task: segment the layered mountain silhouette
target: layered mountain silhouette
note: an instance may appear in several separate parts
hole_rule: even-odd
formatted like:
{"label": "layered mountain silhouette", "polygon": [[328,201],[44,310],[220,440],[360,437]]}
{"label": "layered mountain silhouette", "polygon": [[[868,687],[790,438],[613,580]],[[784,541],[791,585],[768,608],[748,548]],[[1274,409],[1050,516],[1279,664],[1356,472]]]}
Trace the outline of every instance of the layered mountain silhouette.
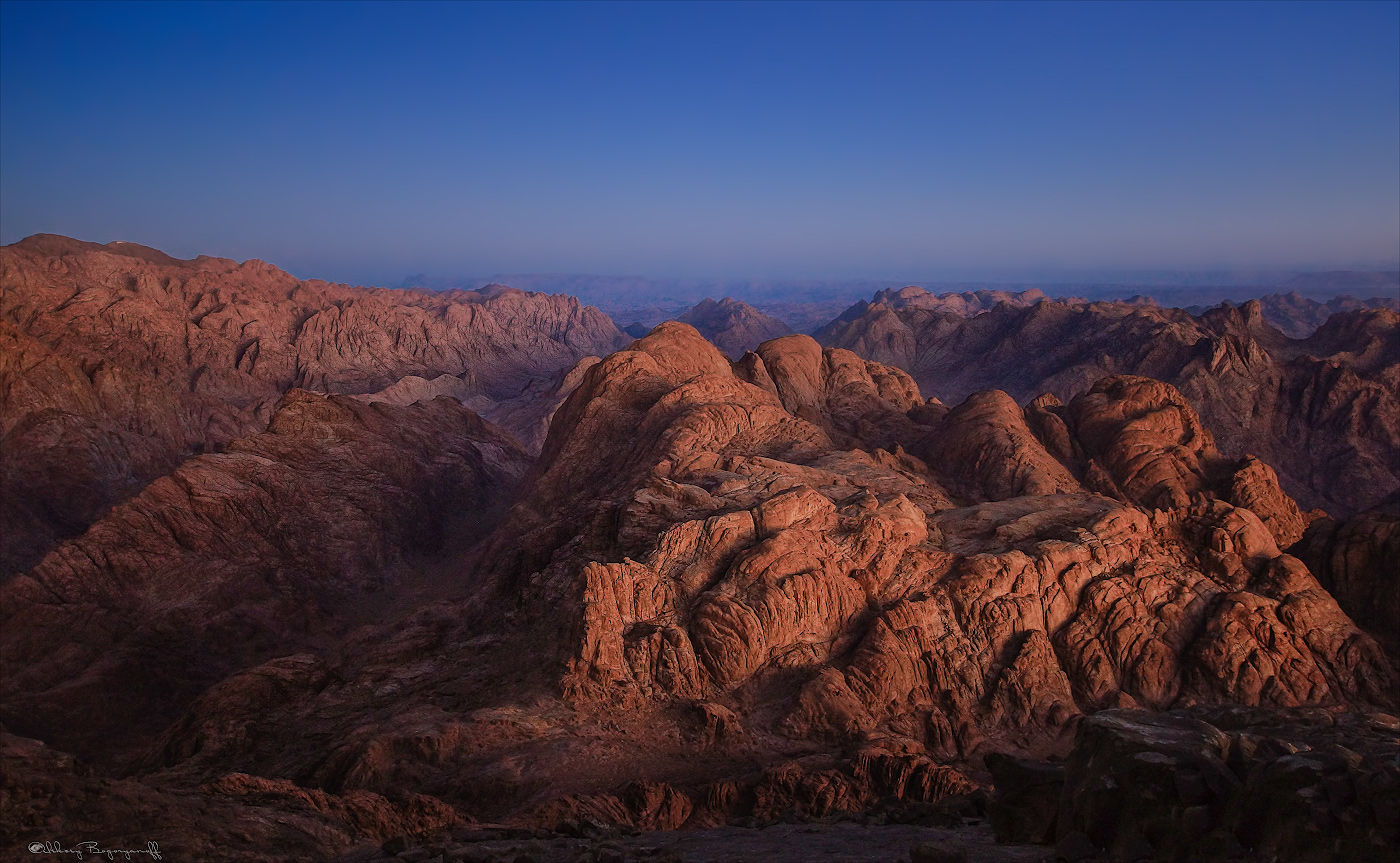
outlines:
{"label": "layered mountain silhouette", "polygon": [[[647,335],[656,324],[669,320],[676,320],[690,325],[728,356],[736,358],[746,351],[757,348],[762,342],[793,333],[792,328],[777,318],[768,315],[745,302],[726,297],[718,301],[708,298],[688,309],[672,314],[657,309],[645,316],[651,323],[635,320],[622,329],[628,335],[638,339]],[[637,312],[649,310],[631,310]]]}
{"label": "layered mountain silhouette", "polygon": [[1150,305],[1053,300],[1027,292],[1011,298],[928,295],[917,288],[908,289],[853,308],[816,334],[817,340],[908,371],[926,393],[951,403],[986,388],[999,387],[1023,402],[1047,391],[1064,401],[1108,374],[1145,375],[1175,385],[1196,407],[1224,451],[1238,457],[1253,453],[1275,467],[1285,490],[1306,507],[1344,516],[1373,505],[1400,485],[1400,388],[1396,373],[1400,349],[1400,313],[1382,307],[1335,313],[1307,339],[1292,340],[1264,321],[1259,301],[1211,309],[1199,315]]}
{"label": "layered mountain silhouette", "polygon": [[758,338],[766,322],[740,303],[711,303],[655,328],[630,344],[604,316],[571,300],[499,288],[441,295],[305,283],[258,262],[168,259],[153,250],[40,237],[3,249],[3,470],[8,577],[0,589],[0,841],[16,849],[57,831],[207,860],[640,859],[662,853],[626,832],[799,822],[919,825],[984,842],[986,859],[1037,859],[1036,842],[1082,858],[1223,859],[1294,854],[1382,859],[1397,838],[1396,491],[1400,318],[1388,309],[1339,311],[1301,342],[1266,324],[1256,303],[1204,312],[1015,295],[888,292],[810,336]]}
{"label": "layered mountain silhouette", "polygon": [[1370,308],[1386,308],[1400,313],[1400,287],[1392,286],[1390,297],[1377,296],[1364,300],[1348,295],[1333,297],[1323,302],[1305,297],[1294,291],[1284,294],[1270,294],[1260,297],[1262,315],[1267,322],[1284,334],[1294,339],[1305,339],[1326,323],[1332,314],[1345,311],[1355,311]]}

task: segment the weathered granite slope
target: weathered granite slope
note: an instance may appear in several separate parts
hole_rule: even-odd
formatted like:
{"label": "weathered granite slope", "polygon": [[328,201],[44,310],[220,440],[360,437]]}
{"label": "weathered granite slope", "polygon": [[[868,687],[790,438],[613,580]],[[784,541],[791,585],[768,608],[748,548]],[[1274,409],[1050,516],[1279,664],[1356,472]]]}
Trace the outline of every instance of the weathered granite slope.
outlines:
{"label": "weathered granite slope", "polygon": [[1372,508],[1343,521],[1324,518],[1313,522],[1294,552],[1309,564],[1323,586],[1358,623],[1372,633],[1393,652],[1400,653],[1400,495],[1399,491]]}
{"label": "weathered granite slope", "polygon": [[[585,357],[606,354],[626,342],[609,318],[573,299],[498,288],[443,293],[358,288],[297,279],[267,263],[204,257],[183,261],[131,243],[101,245],[39,234],[0,250],[0,473],[9,501],[0,512],[0,578],[29,567],[56,542],[80,533],[93,519],[195,453],[219,450],[234,438],[261,430],[281,395],[293,387],[332,393],[373,393],[397,385],[401,393],[414,387],[408,377],[457,380],[445,393],[472,402],[482,413],[552,385],[557,376]],[[537,423],[532,416],[521,431],[531,435]],[[45,482],[43,475],[63,477],[63,485]]]}
{"label": "weathered granite slope", "polygon": [[[1189,405],[1172,387],[1142,378],[1110,378],[1065,410],[1080,449],[1118,500],[1084,493],[1068,467],[1052,460],[1010,400],[986,393],[957,408],[933,429],[890,421],[864,429],[841,423],[827,393],[850,354],[818,351],[802,336],[771,342],[735,370],[768,387],[742,380],[689,330],[669,325],[598,365],[561,410],[530,490],[492,542],[528,552],[496,559],[525,591],[525,607],[577,608],[565,687],[575,698],[633,701],[639,698],[723,700],[780,672],[806,680],[781,725],[796,736],[897,736],[948,754],[976,752],[979,726],[1009,730],[987,714],[1022,716],[1027,734],[1053,732],[1082,710],[1130,703],[1162,708],[1200,700],[1279,705],[1387,702],[1394,672],[1374,641],[1356,629],[1297,558],[1286,556],[1259,515],[1223,499],[1238,484],[1266,502],[1286,499],[1265,470],[1223,459]],[[838,451],[832,433],[886,440],[929,438],[922,461],[903,453]],[[878,483],[833,467],[859,459],[873,462]],[[994,501],[957,510],[947,488]],[[918,406],[917,390],[901,390],[884,404]],[[944,479],[937,470],[944,455],[963,475]],[[586,505],[567,496],[590,484],[597,490]],[[874,392],[881,375],[867,371],[864,392]],[[1025,451],[1023,478],[1006,470]],[[979,461],[985,436],[1001,447]]]}
{"label": "weathered granite slope", "polygon": [[141,739],[166,726],[203,689],[238,669],[315,644],[360,622],[358,606],[393,588],[405,564],[486,528],[529,461],[511,437],[448,398],[402,408],[292,390],[283,400],[264,433],[232,442],[225,453],[197,456],[108,513],[81,536],[50,552],[35,569],[0,586],[0,716],[12,731],[34,734],[93,760],[124,755],[124,742]]}
{"label": "weathered granite slope", "polygon": [[1264,322],[1259,301],[1210,310],[1196,317],[1183,310],[1122,303],[1037,300],[1029,304],[1004,302],[972,317],[917,296],[912,303],[890,298],[855,308],[816,334],[819,341],[910,372],[923,391],[952,404],[979,390],[999,388],[1021,401],[1047,392],[1065,401],[1103,377],[1118,374],[1145,375],[1171,384],[1184,394],[1230,457],[1257,456],[1277,471],[1284,489],[1307,509],[1321,507],[1340,518],[1370,506],[1400,485],[1400,315],[1389,309],[1365,309],[1335,313],[1307,339],[1292,340]]}
{"label": "weathered granite slope", "polygon": [[[940,819],[977,803],[992,753],[1068,755],[1085,717],[1112,707],[1156,711],[1259,706],[1345,716],[1395,702],[1392,662],[1290,553],[1308,522],[1261,459],[1222,453],[1185,395],[1170,384],[1134,375],[1108,376],[1076,392],[1017,405],[1007,393],[981,392],[950,408],[923,398],[911,375],[798,335],[770,341],[732,363],[688,325],[670,323],[563,380],[541,453],[487,539],[473,546],[469,520],[485,520],[526,459],[506,438],[448,398],[404,407],[295,392],[263,434],[188,462],[0,591],[6,725],[127,771],[130,791],[210,796],[206,811],[237,821],[283,807],[337,849],[383,835],[383,823],[422,837],[474,818],[570,832],[693,827],[847,815],[878,806],[911,818]],[[415,593],[403,573],[433,570],[434,590]],[[30,817],[78,818],[53,802],[29,808]]]}

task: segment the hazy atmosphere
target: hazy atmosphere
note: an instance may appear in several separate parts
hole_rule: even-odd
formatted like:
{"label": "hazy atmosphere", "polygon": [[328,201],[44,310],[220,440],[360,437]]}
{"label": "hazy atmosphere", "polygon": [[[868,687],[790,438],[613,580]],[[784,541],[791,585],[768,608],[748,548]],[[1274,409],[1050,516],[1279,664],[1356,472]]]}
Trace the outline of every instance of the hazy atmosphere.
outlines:
{"label": "hazy atmosphere", "polygon": [[4,2],[0,34],[0,240],[8,244],[35,232],[144,243],[184,257],[203,253],[268,260],[302,277],[397,285],[409,274],[585,273],[677,277],[1105,281],[1121,270],[1394,269],[1400,256],[1400,6],[1394,3],[1194,4],[299,4],[291,3],[81,4]]}

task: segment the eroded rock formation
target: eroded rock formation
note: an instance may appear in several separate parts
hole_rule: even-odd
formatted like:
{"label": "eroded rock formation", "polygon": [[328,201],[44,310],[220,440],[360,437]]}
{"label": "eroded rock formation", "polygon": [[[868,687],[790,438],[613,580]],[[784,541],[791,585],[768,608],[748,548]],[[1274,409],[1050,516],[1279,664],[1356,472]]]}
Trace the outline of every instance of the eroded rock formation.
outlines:
{"label": "eroded rock formation", "polygon": [[1200,315],[1149,305],[1009,296],[989,308],[968,305],[961,295],[932,296],[918,290],[910,299],[885,291],[873,303],[859,304],[815,335],[825,345],[846,348],[867,358],[909,371],[925,393],[953,404],[980,390],[1003,389],[1020,402],[1047,392],[1065,401],[1107,375],[1139,374],[1172,384],[1188,399],[1229,457],[1257,456],[1277,472],[1284,489],[1306,509],[1321,508],[1340,518],[1371,506],[1400,486],[1400,315],[1390,308],[1360,308],[1333,314],[1306,339],[1291,339],[1265,322],[1259,301],[1208,310]]}
{"label": "eroded rock formation", "polygon": [[1353,618],[1395,652],[1400,652],[1400,492],[1370,509],[1341,522],[1328,518],[1319,519],[1311,525],[1295,552],[1309,564],[1323,586]]}
{"label": "eroded rock formation", "polygon": [[[475,367],[349,374],[351,396],[292,389],[267,406],[266,430],[235,436],[249,406],[193,387],[150,414],[188,417],[188,446],[197,445],[217,407],[230,424],[220,451],[194,455],[117,506],[93,504],[93,524],[0,588],[0,716],[5,724],[5,841],[29,841],[54,822],[105,831],[131,809],[162,812],[173,852],[219,857],[195,832],[241,847],[260,840],[305,857],[308,835],[333,851],[386,840],[384,854],[470,832],[548,829],[572,836],[883,813],[933,822],[980,814],[989,769],[1001,795],[991,810],[1020,841],[1085,842],[1092,853],[1186,848],[1170,836],[1205,835],[1269,852],[1314,814],[1280,805],[1257,835],[1243,832],[1245,798],[1285,795],[1279,755],[1235,741],[1230,710],[1312,717],[1339,746],[1356,731],[1362,762],[1327,760],[1304,787],[1350,795],[1307,847],[1360,848],[1385,829],[1385,742],[1371,739],[1398,695],[1393,660],[1370,633],[1384,626],[1389,509],[1337,522],[1299,508],[1265,455],[1227,448],[1188,390],[1142,374],[1107,374],[1034,398],[991,388],[939,402],[899,368],[798,335],[769,340],[731,360],[689,325],[669,322],[619,351],[523,371],[494,400]],[[10,318],[8,403],[18,404],[9,474],[65,501],[21,455],[83,465],[80,453],[122,452],[131,463],[184,457],[159,434],[141,433],[134,392],[174,392],[141,363],[89,369],[57,335],[47,342]],[[1387,313],[1331,321],[1310,340],[1341,378],[1387,381],[1395,362]],[[1165,815],[1144,796],[1098,832],[1102,780],[1119,775],[1161,792]],[[462,403],[482,399],[540,446],[538,458]],[[1094,314],[1037,299],[1017,311],[1001,302],[975,316]],[[1142,358],[1169,356],[1152,316],[1118,322],[1143,329]],[[473,308],[538,300],[495,289],[460,302]],[[1181,341],[1206,319],[1232,327],[1225,309],[1214,318],[1170,318]],[[70,485],[81,490],[99,468],[80,467]],[[1314,393],[1314,408],[1338,397],[1331,383]],[[1376,818],[1345,813],[1379,799]],[[428,307],[408,293],[410,317]]]}
{"label": "eroded rock formation", "polygon": [[744,302],[725,297],[717,302],[712,299],[705,299],[676,319],[692,326],[728,356],[736,358],[769,340],[791,334],[793,330],[782,321],[763,313]]}
{"label": "eroded rock formation", "polygon": [[101,245],[39,234],[0,250],[0,468],[6,491],[0,513],[0,579],[29,567],[58,542],[76,535],[107,510],[196,453],[220,450],[235,438],[262,430],[280,397],[292,387],[331,393],[386,393],[385,401],[450,394],[489,417],[499,405],[506,421],[521,417],[521,436],[538,437],[539,419],[519,404],[556,386],[559,375],[585,357],[605,355],[626,341],[607,317],[572,298],[501,289],[442,293],[358,288],[297,279],[261,261],[238,262],[203,256],[186,262],[131,243]]}
{"label": "eroded rock formation", "polygon": [[123,752],[125,742],[165,725],[200,691],[241,668],[323,641],[326,635],[374,618],[363,609],[392,588],[410,564],[482,531],[526,468],[527,457],[513,438],[448,398],[397,408],[293,390],[275,411],[266,432],[232,442],[224,453],[197,456],[111,511],[81,536],[51,551],[35,569],[0,586],[0,652],[4,724],[92,758]]}
{"label": "eroded rock formation", "polygon": [[[1271,705],[1387,703],[1394,683],[1392,668],[1375,642],[1355,627],[1299,560],[1280,552],[1279,541],[1297,537],[1297,514],[1266,468],[1222,458],[1188,402],[1171,387],[1145,378],[1108,378],[1061,410],[1082,460],[1060,464],[1034,435],[1023,411],[1002,394],[976,395],[930,429],[907,418],[921,404],[916,390],[865,367],[841,350],[820,351],[803,336],[773,341],[732,369],[691,330],[668,325],[597,366],[560,412],[530,493],[492,540],[500,548],[531,548],[507,563],[532,605],[579,609],[564,684],[573,699],[633,702],[647,698],[721,700],[782,673],[806,679],[780,726],[794,736],[907,738],[932,751],[969,755],[985,745],[977,728],[1051,737],[1082,710],[1219,701]],[[1263,502],[1273,525],[1225,498]],[[883,422],[853,423],[842,417],[852,403]],[[621,425],[638,429],[622,446],[609,446]],[[840,450],[876,439],[895,450]],[[585,504],[568,491],[586,486],[601,490]],[[1113,496],[1086,493],[1073,470]],[[924,460],[909,455],[900,442],[921,443]]]}

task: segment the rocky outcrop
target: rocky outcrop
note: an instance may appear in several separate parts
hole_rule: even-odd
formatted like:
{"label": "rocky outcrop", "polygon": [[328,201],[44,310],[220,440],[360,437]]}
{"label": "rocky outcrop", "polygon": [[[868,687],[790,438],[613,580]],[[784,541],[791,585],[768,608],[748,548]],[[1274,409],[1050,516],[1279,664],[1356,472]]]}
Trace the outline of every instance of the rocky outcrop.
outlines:
{"label": "rocky outcrop", "polygon": [[924,404],[914,380],[897,369],[863,360],[846,350],[822,351],[810,337],[791,336],[765,343],[756,353],[739,361],[738,375],[776,394],[787,412],[821,426],[834,441],[846,445],[864,444],[868,448],[894,448],[918,438],[908,412]]}
{"label": "rocky outcrop", "polygon": [[1386,308],[1400,313],[1400,298],[1375,296],[1365,300],[1346,295],[1336,296],[1324,302],[1302,296],[1296,290],[1283,294],[1270,294],[1260,298],[1263,317],[1272,326],[1292,339],[1304,339],[1310,336],[1335,313],[1372,308]]}
{"label": "rocky outcrop", "polygon": [[[1138,375],[1113,375],[1020,404],[1006,391],[977,392],[950,407],[925,397],[910,374],[804,336],[784,336],[730,361],[692,327],[671,321],[602,360],[583,359],[516,407],[547,434],[533,464],[511,437],[450,398],[408,402],[468,378],[422,375],[350,397],[291,391],[263,431],[188,460],[0,589],[0,716],[10,729],[63,746],[146,792],[207,798],[218,816],[256,806],[305,815],[338,851],[355,837],[403,831],[378,851],[427,859],[407,845],[459,817],[590,837],[614,832],[860,816],[959,825],[982,811],[978,777],[1002,777],[992,815],[1010,837],[1147,853],[1184,847],[1145,828],[1234,837],[1242,849],[1275,847],[1230,825],[1272,821],[1197,799],[1215,757],[1248,788],[1226,753],[1174,757],[1186,789],[1168,788],[1155,754],[1101,737],[1120,710],[1191,715],[1229,735],[1225,714],[1245,708],[1329,718],[1367,752],[1390,758],[1358,723],[1397,697],[1393,660],[1335,602],[1299,554],[1307,521],[1264,458],[1224,452],[1180,388]],[[1119,770],[1170,805],[1163,815],[1141,794],[1100,834],[1087,829],[1108,796],[1087,793]],[[1365,766],[1339,794],[1385,802],[1386,772]],[[1387,342],[1378,336],[1350,362],[1367,374],[1385,374]],[[1387,829],[1380,809],[1337,834],[1356,838]],[[1039,769],[1040,759],[1068,757],[1063,768]]]}
{"label": "rocky outcrop", "polygon": [[607,354],[626,340],[607,317],[571,298],[500,289],[441,293],[358,288],[297,279],[267,263],[203,257],[184,262],[135,244],[95,244],[40,234],[0,250],[0,471],[8,492],[0,517],[0,578],[28,568],[59,541],[78,535],[101,514],[194,454],[221,450],[233,439],[262,430],[281,395],[294,388],[333,393],[378,393],[396,403],[444,394],[466,401],[488,416],[500,404],[504,420],[521,415],[523,435],[535,436],[540,420],[517,404],[526,392],[547,395],[562,373],[585,357]]}
{"label": "rocky outcrop", "polygon": [[1068,411],[1084,452],[1092,454],[1093,462],[1110,476],[1113,487],[1129,500],[1149,509],[1177,509],[1189,506],[1193,498],[1210,489],[1210,471],[1219,457],[1212,437],[1177,390],[1156,380],[1134,376],[1121,376],[1102,380],[1086,393],[1073,399]]}
{"label": "rocky outcrop", "polygon": [[1302,538],[1309,524],[1320,515],[1319,510],[1304,514],[1293,499],[1283,492],[1276,474],[1272,468],[1254,456],[1246,456],[1234,469],[1230,476],[1228,493],[1224,496],[1230,503],[1253,512],[1260,517],[1281,548],[1288,548]]}
{"label": "rocky outcrop", "polygon": [[791,334],[792,330],[782,321],[765,314],[744,302],[725,297],[719,301],[706,299],[675,319],[693,327],[728,356],[737,358],[747,351],[752,351],[765,341]]}
{"label": "rocky outcrop", "polygon": [[530,815],[536,821],[567,832],[578,821],[599,823],[640,830],[665,830],[726,824],[738,819],[750,823],[769,824],[792,819],[810,820],[862,812],[881,802],[923,804],[978,792],[978,786],[956,769],[934,763],[930,758],[871,749],[860,752],[847,763],[822,769],[794,761],[776,765],[742,781],[721,782],[704,787],[694,798],[663,783],[632,782],[617,795],[579,796],[552,801]]}
{"label": "rocky outcrop", "polygon": [[17,856],[32,842],[55,853],[102,858],[107,850],[155,859],[152,850],[165,858],[276,863],[322,858],[366,840],[377,843],[396,836],[455,826],[464,822],[459,814],[440,800],[421,794],[402,795],[393,800],[363,790],[342,796],[295,787],[292,783],[238,774],[224,776],[197,791],[161,789],[136,780],[101,777],[82,761],[48,747],[41,742],[0,731],[0,846]]}
{"label": "rocky outcrop", "polygon": [[[233,671],[308,645],[365,617],[360,608],[393,584],[413,560],[480,530],[526,468],[527,458],[512,438],[448,398],[401,408],[294,390],[285,397],[264,433],[232,442],[225,453],[197,456],[102,518],[83,535],[55,549],[32,571],[0,586],[0,657],[3,661],[3,722],[15,731],[39,733],[68,750],[97,757],[122,752],[122,743],[166,724],[201,690]],[[253,710],[256,702],[242,697],[227,701]]]}
{"label": "rocky outcrop", "polygon": [[1061,766],[999,756],[987,758],[998,788],[989,810],[1000,839],[1054,843],[1060,859],[1185,860],[1287,859],[1296,860],[1387,859],[1400,835],[1395,739],[1389,731],[1398,721],[1389,715],[1336,717],[1323,711],[1271,711],[1216,708],[1156,715],[1126,710],[1105,710],[1081,723],[1071,755]]}
{"label": "rocky outcrop", "polygon": [[975,315],[920,292],[908,300],[882,295],[877,302],[855,307],[816,335],[823,345],[848,349],[870,360],[894,365],[910,373],[924,393],[953,404],[980,390],[1002,389],[1021,402],[1048,392],[1065,403],[1106,376],[1129,374],[1171,383],[1197,411],[1226,456],[1237,460],[1252,453],[1276,471],[1283,489],[1306,509],[1321,508],[1341,518],[1371,506],[1400,485],[1400,340],[1400,315],[1386,308],[1338,311],[1306,339],[1293,340],[1266,323],[1259,301],[1211,309],[1196,317],[1183,310],[1124,303],[1037,299],[1028,305],[1000,302]]}
{"label": "rocky outcrop", "polygon": [[915,285],[902,288],[877,291],[871,302],[858,301],[830,323],[814,332],[814,337],[823,344],[847,348],[865,358],[913,371],[919,334],[910,321],[922,321],[932,316],[945,316],[951,320],[975,316],[1003,304],[1011,308],[1023,308],[1048,299],[1038,288],[1016,293],[993,290],[979,290],[970,292],[935,294]]}
{"label": "rocky outcrop", "polygon": [[[1199,418],[1175,388],[1140,377],[1105,379],[1063,411],[1076,437],[1056,445],[1084,455],[1121,500],[1085,493],[1067,466],[1053,459],[1013,402],[999,393],[975,396],[930,429],[908,418],[921,405],[915,388],[878,389],[884,373],[866,366],[860,386],[833,386],[858,367],[842,351],[821,351],[801,336],[768,343],[732,371],[687,328],[668,325],[596,367],[559,413],[531,492],[493,540],[500,547],[538,550],[511,559],[530,605],[580,609],[566,652],[565,692],[575,701],[726,700],[789,668],[805,681],[781,725],[789,736],[846,739],[892,734],[953,758],[985,747],[983,727],[1028,746],[1051,745],[1081,711],[1128,704],[1161,709],[1199,701],[1273,705],[1387,703],[1394,674],[1376,643],[1359,631],[1254,512],[1226,503],[1215,489],[1265,486],[1267,474],[1220,458]],[[850,424],[832,391],[903,407],[913,432],[933,441],[924,460],[885,452],[860,473],[835,441],[898,437],[897,424]],[[587,508],[567,500],[568,489],[606,482]],[[624,446],[609,445],[621,424],[638,430]],[[999,499],[958,509],[956,494]]]}
{"label": "rocky outcrop", "polygon": [[999,500],[1027,495],[1047,495],[1079,492],[1083,490],[1067,468],[1050,454],[1029,426],[1024,412],[1005,392],[994,390],[974,394],[947,414],[920,451],[926,461],[959,480],[956,485],[967,497],[980,500]]}
{"label": "rocky outcrop", "polygon": [[1373,508],[1340,522],[1329,518],[1320,519],[1312,524],[1294,552],[1307,562],[1321,584],[1358,623],[1372,633],[1393,652],[1400,653],[1400,492]]}

